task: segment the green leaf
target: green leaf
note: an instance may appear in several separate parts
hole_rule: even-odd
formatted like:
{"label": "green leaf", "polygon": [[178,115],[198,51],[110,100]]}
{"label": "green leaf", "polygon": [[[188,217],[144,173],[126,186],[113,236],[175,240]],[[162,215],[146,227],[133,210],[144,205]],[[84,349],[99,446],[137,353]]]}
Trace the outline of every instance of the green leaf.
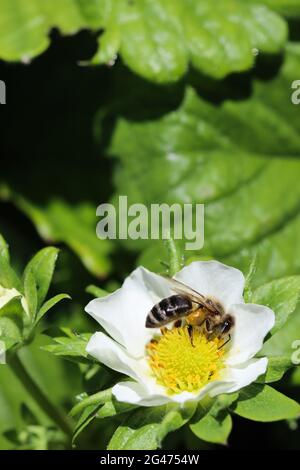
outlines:
{"label": "green leaf", "polygon": [[40,321],[43,316],[52,308],[63,299],[71,299],[71,297],[67,294],[58,294],[45,302],[40,309],[37,314],[36,318],[36,322]]}
{"label": "green leaf", "polygon": [[5,60],[28,60],[32,57],[43,52],[48,46],[50,42],[48,35],[50,29],[56,26],[65,34],[71,34],[84,27],[92,26],[96,20],[99,25],[101,21],[102,0],[90,0],[88,5],[84,2],[80,0],[55,0],[40,2],[37,0],[22,0],[18,2],[18,14],[16,14],[15,5],[8,0],[1,0],[0,9],[5,26],[1,31],[0,42],[0,51],[1,57]]}
{"label": "green leaf", "polygon": [[125,413],[135,408],[137,406],[126,403],[117,402],[111,394],[111,389],[100,392],[96,394],[85,398],[78,403],[71,411],[70,415],[73,416],[81,413],[74,432],[73,441],[74,442],[82,431],[95,419],[101,419],[114,416],[121,413]]}
{"label": "green leaf", "polygon": [[[79,393],[82,388],[81,379],[77,369],[74,365],[65,361],[59,361],[42,350],[41,346],[50,340],[44,336],[40,334],[29,347],[25,347],[18,353],[22,356],[22,361],[34,379],[57,407],[65,407],[67,412],[70,401],[70,397]],[[2,366],[0,369],[0,433],[14,429],[19,433],[24,433],[27,428],[22,411],[22,405],[24,402],[34,415],[38,424],[45,427],[54,425],[40,408],[31,395],[24,387],[8,366]],[[10,448],[6,442],[3,449]]]}
{"label": "green leaf", "polygon": [[226,444],[232,428],[232,420],[227,408],[238,399],[238,394],[231,394],[229,395],[222,395],[212,401],[211,406],[204,411],[200,401],[198,411],[194,416],[190,425],[191,430],[196,436],[205,441],[220,444]]}
{"label": "green leaf", "polygon": [[26,280],[27,273],[32,277],[35,283],[37,291],[36,307],[40,307],[44,301],[48,292],[49,288],[53,275],[58,254],[58,249],[53,247],[46,247],[38,252],[30,261],[26,267],[24,275]]}
{"label": "green leaf", "polygon": [[[298,0],[261,0],[261,3],[263,3],[274,10],[279,12],[284,15],[291,18],[296,17],[300,18],[300,5]],[[256,3],[256,0],[250,0],[254,3]]]}
{"label": "green leaf", "polygon": [[[122,39],[120,53],[124,62],[137,73],[150,80],[166,83],[177,80],[186,72],[189,60],[196,69],[207,75],[217,78],[222,78],[230,73],[249,69],[254,61],[253,48],[272,53],[282,48],[287,37],[286,26],[279,17],[261,5],[248,5],[240,1],[228,2],[223,0],[213,5],[204,2],[175,0],[151,2],[144,0],[137,3],[130,4],[123,2],[119,4],[118,13],[114,12]],[[264,26],[261,17],[269,26],[269,30]],[[144,56],[148,57],[147,61],[143,60]],[[223,44],[221,37],[226,38]]]}
{"label": "green leaf", "polygon": [[61,337],[53,338],[54,344],[50,344],[43,347],[43,349],[47,351],[56,356],[69,360],[73,362],[86,363],[90,363],[91,361],[87,354],[86,349],[87,344],[91,336],[88,332],[84,334],[75,335],[71,338],[65,337]]}
{"label": "green leaf", "polygon": [[266,356],[270,357],[274,356],[281,357],[291,357],[294,351],[292,346],[294,341],[299,339],[300,326],[300,322],[299,307],[293,316],[291,315],[284,327],[276,333],[269,339],[265,342],[263,347],[259,354],[262,356]]}
{"label": "green leaf", "polygon": [[114,416],[131,411],[137,407],[138,406],[127,403],[119,402],[112,396],[110,400],[105,403],[98,411],[96,417],[96,418],[101,419]]}
{"label": "green leaf", "polygon": [[9,289],[14,288],[20,291],[22,290],[21,285],[20,279],[10,265],[9,262],[6,251],[2,251],[0,254],[0,286]]}
{"label": "green leaf", "polygon": [[0,316],[0,341],[3,341],[5,345],[5,349],[8,350],[13,346],[21,341],[22,339],[21,325],[17,318],[13,317],[6,317]]}
{"label": "green leaf", "polygon": [[251,302],[268,306],[275,312],[276,318],[275,324],[271,332],[272,335],[278,331],[286,322],[291,314],[295,311],[299,301],[300,295],[300,276],[291,276],[275,280],[261,286],[254,291],[251,300]]}
{"label": "green leaf", "polygon": [[215,416],[211,413],[209,413],[205,416],[197,423],[190,426],[195,435],[199,438],[205,441],[218,444],[227,444],[227,440],[231,432],[232,428],[232,420],[230,415],[227,410],[222,410]]}
{"label": "green leaf", "polygon": [[233,408],[234,413],[238,414],[238,415],[251,420],[265,422],[269,422],[287,419],[296,418],[300,416],[300,406],[298,403],[267,385],[253,384],[240,391],[239,400]]}
{"label": "green leaf", "polygon": [[244,295],[244,299],[246,303],[250,303],[252,298],[253,293],[252,290],[252,282],[256,272],[257,268],[257,258],[258,257],[254,256],[250,263],[248,271],[245,277]]}
{"label": "green leaf", "polygon": [[273,356],[275,357],[268,357],[268,365],[266,373],[262,376],[257,379],[257,382],[262,383],[270,383],[278,381],[282,378],[286,371],[294,366],[291,361],[291,357]]}
{"label": "green leaf", "polygon": [[294,372],[291,378],[291,384],[294,386],[299,387],[300,383],[300,367],[296,367],[298,368],[295,368]]}
{"label": "green leaf", "polygon": [[36,278],[34,274],[32,269],[29,267],[25,269],[24,276],[24,292],[26,300],[28,305],[30,319],[34,320],[35,318],[38,305],[38,287],[36,282]]}
{"label": "green leaf", "polygon": [[79,403],[78,403],[74,406],[70,412],[70,416],[75,416],[80,413],[85,409],[91,406],[100,405],[102,405],[111,400],[112,395],[111,388],[108,389],[104,390],[103,390],[93,395],[88,396],[84,396],[86,397],[80,399]]}
{"label": "green leaf", "polygon": [[90,285],[86,288],[86,292],[92,295],[96,298],[100,298],[109,295],[109,293],[103,289],[97,286],[93,285]]}
{"label": "green leaf", "polygon": [[0,257],[4,257],[9,264],[9,248],[7,243],[1,234],[0,235]]}
{"label": "green leaf", "polygon": [[183,266],[183,255],[181,252],[174,239],[170,236],[170,238],[164,241],[167,248],[168,254],[168,270],[169,276],[173,277]]}
{"label": "green leaf", "polygon": [[121,37],[120,32],[117,25],[111,25],[111,27],[101,35],[98,41],[98,51],[91,60],[92,65],[103,64],[110,65],[108,66],[114,65],[115,60],[116,60],[121,43]]}
{"label": "green leaf", "polygon": [[76,425],[72,439],[72,444],[74,444],[79,435],[83,432],[86,427],[96,418],[97,413],[98,409],[103,405],[92,405],[86,408],[85,408],[78,421]]}
{"label": "green leaf", "polygon": [[160,83],[169,83],[178,80],[186,74],[190,62],[201,73],[217,78],[221,78],[233,72],[245,71],[253,65],[254,59],[253,49],[269,54],[277,53],[282,49],[287,39],[287,25],[282,18],[260,2],[250,3],[243,0],[220,0],[215,4],[193,0],[142,0],[129,2],[125,0],[91,0],[87,2],[80,0],[46,0],[42,3],[38,0],[18,0],[18,15],[11,0],[1,0],[0,12],[3,23],[0,36],[0,58],[11,61],[22,60],[26,62],[46,49],[49,44],[49,30],[53,27],[60,29],[63,34],[72,34],[81,29],[105,30],[99,42],[99,50],[92,59],[92,63],[113,64],[117,55],[136,73],[147,79]]}
{"label": "green leaf", "polygon": [[111,450],[154,450],[161,446],[162,441],[167,434],[180,428],[191,418],[195,410],[195,404],[190,404],[185,408],[180,408],[175,405],[167,405],[159,407],[145,408],[141,408],[135,411],[126,419],[122,425],[118,427],[111,439],[107,449]]}
{"label": "green leaf", "polygon": [[72,206],[61,200],[54,200],[44,207],[40,207],[23,198],[16,194],[12,193],[11,197],[16,204],[34,223],[41,236],[46,240],[58,243],[63,242],[70,246],[73,251],[80,257],[84,265],[94,274],[101,277],[106,275],[110,269],[111,264],[107,256],[111,249],[111,243],[107,240],[98,240],[96,234],[96,225],[97,221],[95,213],[97,208],[92,205],[83,204],[77,207]]}
{"label": "green leaf", "polygon": [[[151,119],[135,121],[125,112],[118,118],[109,149],[111,155],[117,156],[119,164],[115,177],[117,192],[112,202],[117,202],[118,194],[128,194],[128,204],[138,201],[148,206],[152,203],[205,203],[205,245],[202,251],[184,252],[188,263],[192,259],[217,259],[239,268],[246,273],[253,258],[257,252],[257,270],[253,280],[252,289],[273,279],[300,273],[297,237],[300,229],[299,197],[300,193],[298,182],[300,175],[300,148],[298,107],[290,104],[290,84],[300,72],[300,45],[290,45],[282,68],[277,76],[267,82],[258,80],[253,85],[253,93],[248,99],[240,100],[222,99],[232,93],[233,98],[236,87],[235,82],[228,81],[226,90],[219,89],[220,102],[218,107],[189,89],[180,107],[171,113]],[[168,261],[158,241],[126,240],[122,245],[143,253],[137,262],[157,272],[161,270],[160,260]],[[208,83],[202,81],[202,96]],[[133,102],[130,107],[139,105]]]}

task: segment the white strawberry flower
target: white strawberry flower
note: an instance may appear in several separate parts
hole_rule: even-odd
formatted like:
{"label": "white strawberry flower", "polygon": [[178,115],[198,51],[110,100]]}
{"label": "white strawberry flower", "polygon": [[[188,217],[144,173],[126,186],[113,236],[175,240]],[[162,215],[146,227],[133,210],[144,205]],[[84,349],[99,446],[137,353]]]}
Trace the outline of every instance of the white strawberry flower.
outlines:
{"label": "white strawberry flower", "polygon": [[111,391],[118,401],[145,406],[154,406],[172,402],[183,403],[187,401],[199,401],[206,395],[212,397],[225,393],[232,393],[250,384],[266,371],[268,362],[267,358],[253,358],[262,348],[264,339],[275,323],[275,314],[269,307],[253,304],[245,304],[243,297],[245,280],[243,274],[238,270],[215,261],[192,262],[175,275],[175,279],[208,297],[217,300],[222,306],[225,312],[233,316],[235,323],[231,333],[231,339],[225,347],[220,347],[222,339],[208,339],[206,334],[195,329],[192,343],[186,326],[169,328],[162,332],[158,329],[150,329],[145,326],[146,318],[153,305],[174,293],[168,280],[141,267],[137,268],[125,281],[120,289],[106,297],[92,300],[86,307],[86,311],[102,326],[106,333],[98,332],[92,336],[87,346],[87,352],[106,366],[127,376],[130,380],[118,382]]}

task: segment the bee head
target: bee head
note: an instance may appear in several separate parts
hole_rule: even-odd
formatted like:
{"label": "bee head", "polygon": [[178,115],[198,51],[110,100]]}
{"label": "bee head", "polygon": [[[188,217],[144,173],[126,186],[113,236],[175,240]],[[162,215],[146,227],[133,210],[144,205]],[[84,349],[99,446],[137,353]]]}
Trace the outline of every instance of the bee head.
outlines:
{"label": "bee head", "polygon": [[226,315],[223,322],[222,323],[222,334],[225,334],[229,332],[234,325],[234,320],[232,316],[230,315]]}

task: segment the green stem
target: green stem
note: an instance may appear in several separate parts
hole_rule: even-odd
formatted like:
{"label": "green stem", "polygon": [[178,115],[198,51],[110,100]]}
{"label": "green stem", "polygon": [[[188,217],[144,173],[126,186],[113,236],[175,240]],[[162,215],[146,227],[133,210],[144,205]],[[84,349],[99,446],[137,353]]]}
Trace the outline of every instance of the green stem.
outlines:
{"label": "green stem", "polygon": [[56,407],[48,398],[40,388],[29,374],[26,369],[24,365],[16,353],[9,358],[8,364],[15,375],[19,380],[27,391],[35,400],[39,406],[44,412],[64,433],[70,437],[72,437],[73,432],[72,427],[65,414],[58,409]]}

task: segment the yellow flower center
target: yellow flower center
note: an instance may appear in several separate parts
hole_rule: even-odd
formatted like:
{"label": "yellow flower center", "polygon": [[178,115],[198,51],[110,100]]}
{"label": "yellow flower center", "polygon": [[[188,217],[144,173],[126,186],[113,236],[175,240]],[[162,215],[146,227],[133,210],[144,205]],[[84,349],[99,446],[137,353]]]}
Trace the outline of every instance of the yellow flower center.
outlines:
{"label": "yellow flower center", "polygon": [[203,332],[198,328],[194,328],[190,332],[187,326],[176,328],[170,330],[164,329],[161,336],[153,340],[147,345],[147,349],[150,365],[158,383],[167,388],[169,393],[179,393],[185,391],[193,392],[198,391],[206,384],[211,381],[216,379],[220,370],[224,366],[222,358],[224,350],[219,348],[224,343],[224,339],[217,338],[209,340]]}

